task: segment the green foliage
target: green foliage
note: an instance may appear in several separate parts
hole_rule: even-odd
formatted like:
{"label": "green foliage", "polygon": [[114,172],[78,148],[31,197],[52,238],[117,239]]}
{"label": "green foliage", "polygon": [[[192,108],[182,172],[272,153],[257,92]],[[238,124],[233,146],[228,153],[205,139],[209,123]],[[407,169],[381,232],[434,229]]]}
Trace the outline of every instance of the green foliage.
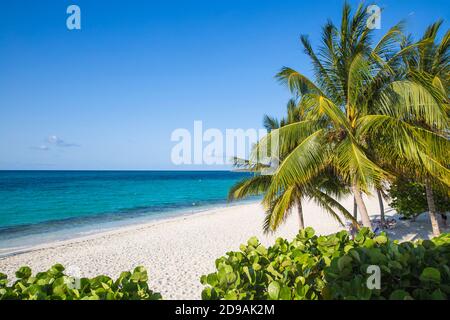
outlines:
{"label": "green foliage", "polygon": [[[403,300],[407,299],[428,300],[433,299],[444,300],[450,297],[450,271],[449,267],[450,255],[450,234],[444,234],[432,240],[421,240],[414,242],[406,242],[399,244],[388,240],[386,243],[374,245],[373,247],[360,247],[352,249],[349,253],[341,258],[349,257],[344,266],[339,266],[338,261],[334,260],[325,270],[325,280],[328,284],[326,298],[331,299],[388,299]],[[368,265],[376,265],[380,267],[381,275],[381,282],[380,289],[368,289],[366,283],[368,277],[367,270]]]}
{"label": "green foliage", "polygon": [[[205,287],[202,293],[202,299],[208,300],[223,299],[254,300],[275,300],[358,299],[436,299],[445,298],[450,295],[450,271],[448,266],[450,257],[450,235],[446,234],[432,240],[402,243],[390,241],[384,234],[376,236],[364,227],[352,241],[345,230],[328,236],[316,236],[313,229],[305,228],[290,242],[279,237],[273,246],[266,248],[255,238],[249,239],[246,245],[241,245],[239,252],[229,252],[223,257],[216,260],[217,272],[201,276],[201,282]],[[367,280],[370,275],[367,271],[368,265],[378,265],[381,271],[381,290],[370,290],[367,286]]]}
{"label": "green foliage", "polygon": [[407,181],[403,179],[399,179],[392,184],[389,190],[389,195],[392,200],[390,206],[396,210],[400,214],[405,217],[410,218],[414,218],[424,212],[428,210],[427,200],[426,199],[425,188],[420,184],[415,182]]}
{"label": "green foliage", "polygon": [[[292,242],[278,238],[273,246],[266,248],[255,238],[248,239],[247,245],[241,245],[240,252],[228,252],[226,256],[216,260],[217,272],[206,276],[202,276],[201,282],[208,286],[202,293],[203,299],[225,298],[250,299],[318,299],[325,284],[323,280],[323,269],[330,264],[331,260],[344,254],[350,247],[346,247],[351,241],[348,234],[344,231],[328,236],[315,236],[313,228],[306,228],[300,232]],[[365,228],[359,235],[363,240],[370,234]]]}
{"label": "green foliage", "polygon": [[64,267],[57,263],[45,272],[40,272],[33,276],[30,268],[26,266],[20,268],[16,273],[17,280],[8,287],[8,280],[5,274],[0,273],[0,300],[157,300],[161,299],[161,295],[150,290],[147,283],[148,279],[147,272],[143,266],[136,267],[133,272],[122,272],[118,279],[114,281],[109,276],[101,275],[90,279],[88,278],[76,279],[63,273]]}
{"label": "green foliage", "polygon": [[[289,124],[283,126],[267,116],[265,123],[271,130],[266,136],[258,141],[250,156],[250,160],[258,160],[258,155],[268,148],[273,138],[280,140],[279,154],[274,155],[281,161],[264,191],[263,204],[272,216],[284,218],[294,201],[289,201],[292,189],[301,186],[313,186],[308,191],[321,187],[314,179],[328,169],[337,181],[342,183],[356,194],[368,193],[391,179],[399,168],[405,171],[412,171],[419,177],[431,177],[447,186],[450,186],[450,172],[447,165],[450,147],[448,136],[449,125],[446,87],[449,67],[448,50],[448,33],[440,43],[435,43],[437,31],[442,23],[434,24],[421,41],[414,43],[403,34],[402,22],[392,27],[374,44],[371,29],[367,28],[367,6],[363,4],[352,10],[349,4],[344,4],[340,27],[329,21],[323,28],[319,46],[315,49],[307,35],[302,35],[300,40],[314,70],[314,78],[308,78],[303,72],[287,67],[281,69],[276,78],[291,91],[295,104],[288,109]],[[371,227],[369,215],[360,204],[360,214],[365,227]],[[275,219],[275,223],[268,224],[276,227],[281,219]],[[305,197],[312,193],[300,190]],[[325,209],[329,206],[325,203],[320,203]],[[318,197],[314,191],[312,199]]]}
{"label": "green foliage", "polygon": [[[403,178],[399,178],[390,186],[389,195],[392,200],[390,206],[403,216],[409,218],[414,218],[424,212],[428,211],[428,206],[426,196],[425,188],[423,184]],[[433,189],[433,194],[436,206],[437,212],[446,212],[450,211],[450,201],[448,196],[443,192],[437,189]]]}

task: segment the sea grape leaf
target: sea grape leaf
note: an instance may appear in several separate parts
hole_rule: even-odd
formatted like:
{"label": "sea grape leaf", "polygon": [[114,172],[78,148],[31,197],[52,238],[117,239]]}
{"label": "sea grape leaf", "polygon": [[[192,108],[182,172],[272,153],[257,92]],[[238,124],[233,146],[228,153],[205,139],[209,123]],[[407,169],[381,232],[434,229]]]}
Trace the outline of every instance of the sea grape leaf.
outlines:
{"label": "sea grape leaf", "polygon": [[420,276],[420,280],[425,282],[430,281],[440,283],[441,279],[441,275],[438,269],[431,267],[426,267],[422,272]]}
{"label": "sea grape leaf", "polygon": [[278,300],[280,293],[281,288],[279,282],[275,281],[273,281],[269,284],[268,289],[268,294],[270,298],[274,300]]}

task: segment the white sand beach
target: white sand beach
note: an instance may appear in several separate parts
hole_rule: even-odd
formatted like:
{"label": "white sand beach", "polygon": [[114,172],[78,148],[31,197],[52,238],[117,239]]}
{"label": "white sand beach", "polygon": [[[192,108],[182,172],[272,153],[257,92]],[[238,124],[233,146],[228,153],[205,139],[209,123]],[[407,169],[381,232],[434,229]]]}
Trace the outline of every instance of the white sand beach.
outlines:
{"label": "white sand beach", "polygon": [[[101,274],[117,277],[121,271],[131,270],[138,265],[144,265],[149,273],[151,289],[161,292],[165,299],[199,299],[202,288],[199,279],[201,275],[214,271],[215,259],[232,250],[239,250],[239,245],[252,236],[257,236],[263,244],[270,245],[276,237],[293,238],[297,232],[298,221],[295,211],[281,228],[274,235],[264,235],[262,229],[264,214],[262,207],[257,203],[252,203],[205,211],[205,212],[129,227],[125,227],[112,231],[91,236],[58,243],[52,243],[40,248],[35,248],[30,251],[0,259],[0,271],[13,278],[15,270],[23,265],[30,265],[34,272],[46,270],[55,263],[60,263],[72,270],[79,270],[82,276],[90,277]],[[312,203],[305,203],[304,208],[305,224],[314,228],[318,234],[330,234],[343,228],[321,209]],[[431,236],[428,216],[424,214],[415,222],[398,222],[396,228],[389,232],[393,238],[410,240],[415,237],[427,238]],[[367,198],[366,204],[372,217],[377,216],[379,211],[377,198]],[[353,200],[349,198],[341,202],[350,212],[353,207]],[[395,213],[388,208],[386,216],[391,216]]]}

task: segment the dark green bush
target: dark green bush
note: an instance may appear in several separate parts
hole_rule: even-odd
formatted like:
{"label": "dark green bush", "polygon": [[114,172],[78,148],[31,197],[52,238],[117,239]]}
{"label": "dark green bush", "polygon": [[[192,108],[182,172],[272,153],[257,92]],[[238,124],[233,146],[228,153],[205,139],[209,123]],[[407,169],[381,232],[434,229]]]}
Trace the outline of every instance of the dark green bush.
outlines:
{"label": "dark green bush", "polygon": [[[413,243],[409,242],[399,243],[388,241],[380,245],[367,246],[354,248],[340,258],[333,260],[325,270],[325,280],[327,284],[327,289],[324,293],[324,298],[331,299],[391,299],[402,300],[407,299],[428,300],[433,299],[444,300],[450,297],[450,271],[449,267],[450,257],[450,234],[445,234],[432,240],[419,240]],[[369,265],[375,265],[380,267],[381,275],[381,284],[379,290],[375,289],[371,290],[367,288],[366,281],[368,277],[367,270]]]}
{"label": "dark green bush", "polygon": [[[391,186],[389,193],[391,200],[390,206],[396,210],[400,214],[405,217],[414,219],[422,213],[428,211],[428,204],[427,202],[425,188],[423,184],[404,178],[398,178]],[[450,211],[450,201],[448,196],[442,191],[434,188],[433,193],[437,211],[444,213]]]}
{"label": "dark green bush", "polygon": [[[266,248],[261,245],[256,238],[251,238],[246,245],[242,245],[239,252],[229,252],[223,257],[216,260],[217,272],[200,277],[205,287],[202,293],[202,299],[248,299],[252,300],[267,299],[400,299],[406,298],[423,299],[446,299],[450,294],[450,272],[448,266],[450,250],[450,235],[446,234],[431,241],[421,241],[400,244],[390,240],[384,235],[376,236],[367,229],[362,229],[352,241],[345,231],[327,236],[316,236],[313,229],[308,228],[301,231],[292,242],[279,238],[272,247]],[[381,272],[381,290],[369,290],[365,282],[371,274],[366,272],[369,265],[379,265]]]}
{"label": "dark green bush", "polygon": [[70,276],[64,274],[64,266],[57,264],[45,272],[40,272],[33,276],[30,268],[25,266],[20,268],[16,273],[17,280],[8,287],[8,280],[5,274],[0,273],[0,300],[157,300],[161,299],[161,295],[150,290],[147,283],[148,279],[147,272],[144,267],[136,267],[133,272],[122,272],[118,279],[114,280],[107,276],[101,275],[91,279],[87,278],[76,279]]}

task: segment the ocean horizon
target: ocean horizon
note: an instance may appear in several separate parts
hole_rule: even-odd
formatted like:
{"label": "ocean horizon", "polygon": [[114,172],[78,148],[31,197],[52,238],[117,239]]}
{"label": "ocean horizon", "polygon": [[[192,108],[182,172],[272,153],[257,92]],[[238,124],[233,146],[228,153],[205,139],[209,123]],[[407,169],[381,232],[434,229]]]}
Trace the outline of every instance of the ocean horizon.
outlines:
{"label": "ocean horizon", "polygon": [[234,183],[252,174],[247,172],[223,171],[184,171],[104,170],[0,170],[0,256],[21,249],[51,242],[69,239],[114,229],[118,227],[136,224],[188,214],[228,205],[227,196],[229,189]]}

